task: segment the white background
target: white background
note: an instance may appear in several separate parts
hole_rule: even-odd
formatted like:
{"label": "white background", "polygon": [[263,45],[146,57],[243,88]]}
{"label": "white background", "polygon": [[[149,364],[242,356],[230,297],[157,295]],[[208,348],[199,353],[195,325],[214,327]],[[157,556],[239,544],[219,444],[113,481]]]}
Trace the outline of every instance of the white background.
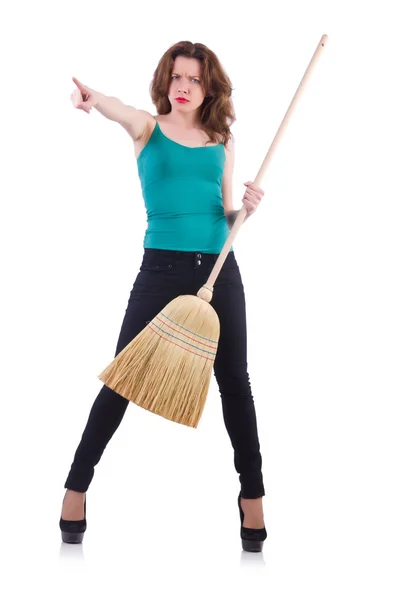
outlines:
{"label": "white background", "polygon": [[[396,145],[395,22],[392,18],[392,2],[220,2],[69,2],[9,2],[1,8],[1,206],[2,494],[2,547],[8,553],[1,582],[10,600],[38,594],[43,598],[230,598],[307,599],[396,598],[396,438],[395,434],[396,372]],[[89,115],[72,107],[73,75],[92,88],[156,115],[149,93],[149,84],[162,53],[179,40],[206,43],[218,56],[234,86],[236,160],[234,176],[234,205],[240,209],[245,181],[254,179],[322,34],[330,37],[261,185],[266,194],[256,214],[242,227],[234,244],[244,283],[247,301],[249,369],[257,413],[266,494],[263,501],[268,538],[260,555],[241,552],[237,499],[239,484],[214,378],[201,422],[196,430],[169,422],[132,404],[103,455],[87,495],[87,532],[82,546],[62,545],[58,524],[66,477],[94,399],[102,386],[96,375],[111,361],[130,291],[141,261],[146,218],[132,142],[123,129],[94,110]]]}

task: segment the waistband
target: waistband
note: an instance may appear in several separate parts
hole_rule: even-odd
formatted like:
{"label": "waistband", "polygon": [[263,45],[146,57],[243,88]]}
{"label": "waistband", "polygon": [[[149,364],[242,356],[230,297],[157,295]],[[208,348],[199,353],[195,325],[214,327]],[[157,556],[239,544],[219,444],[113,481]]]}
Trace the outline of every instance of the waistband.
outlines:
{"label": "waistband", "polygon": [[[220,253],[212,253],[196,252],[173,250],[166,249],[144,248],[144,252],[142,262],[150,264],[165,264],[168,262],[171,264],[176,264],[174,263],[198,266],[214,265],[219,256]],[[234,250],[230,250],[227,255],[223,265],[237,265]]]}

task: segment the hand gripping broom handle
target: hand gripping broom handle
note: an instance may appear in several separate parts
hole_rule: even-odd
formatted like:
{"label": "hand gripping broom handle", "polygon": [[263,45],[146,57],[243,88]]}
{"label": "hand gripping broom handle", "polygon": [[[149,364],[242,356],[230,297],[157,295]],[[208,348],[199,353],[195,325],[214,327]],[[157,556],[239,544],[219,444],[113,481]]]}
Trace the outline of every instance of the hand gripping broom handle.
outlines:
{"label": "hand gripping broom handle", "polygon": [[[284,131],[297,102],[309,78],[320,55],[321,50],[325,45],[328,37],[325,33],[321,38],[291,102],[287,111],[283,119],[254,181],[259,184],[261,181]],[[203,287],[212,292],[215,281],[219,274],[225,260],[239,229],[245,219],[247,212],[245,205],[243,205],[239,212],[228,237],[216,262],[206,283]]]}

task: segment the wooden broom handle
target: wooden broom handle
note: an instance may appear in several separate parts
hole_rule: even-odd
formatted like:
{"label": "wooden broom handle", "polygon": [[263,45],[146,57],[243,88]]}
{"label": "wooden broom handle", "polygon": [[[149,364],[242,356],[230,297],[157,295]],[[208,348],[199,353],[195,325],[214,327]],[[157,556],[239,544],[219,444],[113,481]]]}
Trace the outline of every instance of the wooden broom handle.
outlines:
{"label": "wooden broom handle", "polygon": [[[254,182],[260,184],[266,170],[285,129],[289,119],[301,94],[309,78],[320,55],[322,49],[329,38],[325,33],[321,38],[291,102],[274,138],[272,143],[255,178]],[[203,287],[208,288],[212,291],[216,278],[217,278],[238,231],[245,219],[247,212],[245,205],[243,205],[239,212],[228,237],[206,283]]]}

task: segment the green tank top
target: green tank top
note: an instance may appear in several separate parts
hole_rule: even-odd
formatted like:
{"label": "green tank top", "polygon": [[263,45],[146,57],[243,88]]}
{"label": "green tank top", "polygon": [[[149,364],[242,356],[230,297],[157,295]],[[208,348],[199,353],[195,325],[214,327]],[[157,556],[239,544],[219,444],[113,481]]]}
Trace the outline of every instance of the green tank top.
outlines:
{"label": "green tank top", "polygon": [[137,164],[147,216],[147,227],[144,239],[144,248],[151,248],[209,253],[220,253],[230,232],[224,213],[222,201],[222,180],[226,156],[224,144],[191,148],[178,143],[165,136],[157,123],[148,141],[138,156]]}

